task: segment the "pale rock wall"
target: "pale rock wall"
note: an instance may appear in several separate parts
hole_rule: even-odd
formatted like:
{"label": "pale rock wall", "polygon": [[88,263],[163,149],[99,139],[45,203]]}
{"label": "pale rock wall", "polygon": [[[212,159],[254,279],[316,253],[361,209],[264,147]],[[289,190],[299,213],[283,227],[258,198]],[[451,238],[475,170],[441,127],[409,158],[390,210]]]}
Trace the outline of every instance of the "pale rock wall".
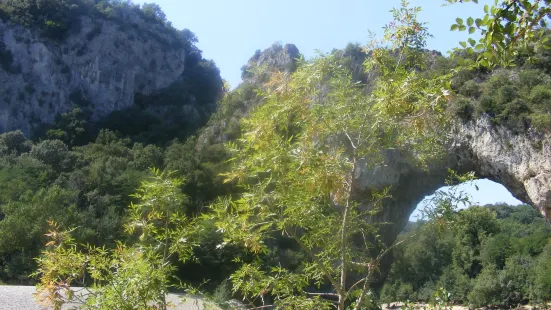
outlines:
{"label": "pale rock wall", "polygon": [[148,24],[137,16],[128,15],[124,23],[106,19],[93,19],[89,17],[82,17],[80,30],[71,32],[63,42],[56,42],[43,37],[34,31],[0,20],[0,55],[11,55],[11,61],[4,60],[4,65],[0,67],[0,132],[18,129],[28,134],[32,133],[34,127],[42,122],[51,123],[57,114],[67,111],[75,105],[85,106],[93,112],[93,118],[97,119],[117,110],[131,106],[134,102],[135,93],[150,95],[159,91],[179,79],[183,72],[186,53],[172,33],[163,30],[163,26]]}

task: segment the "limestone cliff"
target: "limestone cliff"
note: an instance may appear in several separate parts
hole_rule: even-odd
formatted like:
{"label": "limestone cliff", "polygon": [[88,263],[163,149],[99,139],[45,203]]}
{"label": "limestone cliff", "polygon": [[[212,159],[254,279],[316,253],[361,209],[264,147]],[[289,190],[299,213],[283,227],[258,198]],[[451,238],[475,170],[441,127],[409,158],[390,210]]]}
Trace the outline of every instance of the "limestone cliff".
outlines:
{"label": "limestone cliff", "polygon": [[155,95],[180,79],[185,70],[186,56],[192,51],[186,50],[186,41],[181,32],[173,31],[163,24],[151,21],[131,10],[122,10],[117,19],[84,15],[79,18],[79,28],[70,29],[62,40],[54,40],[44,36],[36,30],[0,18],[0,132],[19,129],[30,135],[39,123],[51,123],[57,115],[75,106],[88,109],[96,120],[108,115],[112,112],[133,106],[136,94]]}
{"label": "limestone cliff", "polygon": [[384,227],[386,242],[391,242],[407,224],[409,217],[419,202],[442,186],[447,175],[447,169],[451,168],[461,172],[475,171],[477,177],[490,179],[505,186],[516,198],[537,208],[550,222],[551,220],[551,147],[549,137],[532,131],[526,134],[516,134],[505,128],[491,125],[487,116],[465,123],[457,123],[454,127],[448,154],[438,162],[433,162],[427,170],[416,168],[402,154],[392,151],[387,152],[385,165],[376,169],[364,170],[357,174],[359,192],[391,186],[392,199],[387,200],[384,209],[377,219],[390,223]]}

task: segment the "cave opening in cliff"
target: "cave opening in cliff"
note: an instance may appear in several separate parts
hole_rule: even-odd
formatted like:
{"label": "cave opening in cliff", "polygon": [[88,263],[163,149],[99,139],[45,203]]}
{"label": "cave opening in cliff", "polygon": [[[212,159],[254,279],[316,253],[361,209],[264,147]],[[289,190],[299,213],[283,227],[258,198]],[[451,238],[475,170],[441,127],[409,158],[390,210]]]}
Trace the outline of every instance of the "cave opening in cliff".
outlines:
{"label": "cave opening in cliff", "polygon": [[[523,203],[512,195],[503,185],[488,179],[479,179],[473,181],[460,184],[457,189],[468,195],[471,206],[482,206],[492,204],[500,204],[502,203],[510,205],[518,205]],[[435,194],[432,195],[426,196],[416,207],[409,217],[409,221],[414,222],[423,219],[422,210],[427,207],[431,207],[431,201]],[[450,191],[450,187],[445,186],[438,189],[437,191]],[[467,207],[460,204],[459,207],[461,209]]]}

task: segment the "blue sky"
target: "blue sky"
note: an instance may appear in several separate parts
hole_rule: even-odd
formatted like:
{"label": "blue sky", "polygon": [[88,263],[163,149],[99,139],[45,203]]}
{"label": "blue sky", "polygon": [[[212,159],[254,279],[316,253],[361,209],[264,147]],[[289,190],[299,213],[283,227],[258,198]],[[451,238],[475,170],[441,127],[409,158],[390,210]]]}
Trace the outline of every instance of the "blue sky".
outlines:
{"label": "blue sky", "polygon": [[[316,50],[328,52],[335,48],[344,48],[348,42],[367,43],[369,30],[380,34],[384,25],[391,21],[392,16],[389,10],[400,5],[400,0],[233,0],[153,0],[146,1],[134,0],[135,3],[154,2],[159,4],[175,27],[179,29],[187,28],[196,34],[199,39],[198,47],[202,49],[206,58],[213,59],[221,70],[222,77],[229,81],[232,86],[236,86],[240,81],[241,68],[257,49],[264,49],[276,42],[295,44],[306,58],[313,56]],[[458,45],[458,41],[466,39],[466,33],[450,32],[449,30],[456,17],[480,16],[484,5],[491,0],[480,0],[479,4],[468,3],[442,7],[444,0],[410,0],[411,6],[420,6],[424,9],[419,19],[428,23],[429,30],[435,37],[428,42],[429,48],[445,52]]]}
{"label": "blue sky", "polygon": [[[474,205],[482,205],[503,202],[513,205],[521,204],[521,202],[512,196],[512,194],[502,185],[486,179],[480,179],[475,181],[466,183],[459,185],[459,191],[463,191],[469,194],[471,203]],[[410,221],[416,221],[420,215],[419,209],[425,208],[425,202],[420,202],[417,208],[410,216]],[[425,200],[430,200],[431,196],[426,196]],[[446,190],[446,186],[440,189],[442,190]],[[475,185],[479,187],[476,191]]]}
{"label": "blue sky", "polygon": [[[221,75],[234,87],[240,82],[241,68],[257,49],[265,49],[275,42],[295,44],[306,58],[313,56],[317,50],[328,52],[335,48],[342,48],[351,42],[363,44],[368,41],[368,29],[380,35],[383,26],[392,19],[391,8],[400,6],[400,0],[243,0],[162,0],[148,1],[134,0],[135,3],[154,2],[159,4],[175,27],[179,29],[187,28],[196,34],[199,40],[198,46],[203,52],[205,58],[213,59],[221,70]],[[426,22],[430,32],[435,37],[428,41],[428,48],[444,53],[457,46],[459,41],[466,39],[467,33],[450,32],[450,26],[457,17],[479,17],[483,11],[483,5],[493,2],[489,0],[479,0],[479,4],[469,3],[443,7],[444,0],[410,0],[411,6],[420,6],[424,9],[420,15],[420,20]],[[486,180],[480,180],[475,183],[479,186],[479,191],[474,190],[474,186],[465,186],[465,190],[473,196],[473,201],[482,204],[500,202],[515,204],[519,203],[503,186]],[[412,220],[417,215],[413,213]]]}

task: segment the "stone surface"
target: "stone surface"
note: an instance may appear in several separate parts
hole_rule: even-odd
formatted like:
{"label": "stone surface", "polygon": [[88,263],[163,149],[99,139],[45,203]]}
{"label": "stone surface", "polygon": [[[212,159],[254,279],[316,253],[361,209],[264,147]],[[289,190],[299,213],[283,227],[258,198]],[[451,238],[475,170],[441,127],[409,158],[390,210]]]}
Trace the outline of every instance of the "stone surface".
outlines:
{"label": "stone surface", "polygon": [[297,47],[293,44],[289,44],[283,45],[276,43],[270,47],[262,51],[258,50],[255,54],[242,69],[242,75],[243,81],[256,84],[260,84],[265,83],[268,79],[270,74],[276,71],[280,71],[286,73],[291,73],[295,71],[297,62],[301,55]]}
{"label": "stone surface", "polygon": [[[37,304],[33,295],[35,292],[35,287],[31,286],[0,286],[0,310],[37,310],[48,309]],[[176,294],[169,294],[166,299],[175,306],[170,308],[176,310],[219,310],[220,308],[204,301],[200,297],[187,296]],[[79,305],[75,303],[64,305],[63,309],[78,309]],[[78,292],[78,287],[74,289]]]}
{"label": "stone surface", "polygon": [[461,172],[475,171],[477,178],[487,178],[503,185],[518,199],[537,208],[544,217],[551,221],[551,149],[549,137],[532,132],[517,135],[504,128],[491,125],[488,118],[483,117],[474,122],[456,125],[453,132],[448,154],[438,162],[432,162],[427,170],[417,168],[410,164],[406,157],[397,152],[388,152],[385,157],[385,166],[361,170],[357,175],[359,196],[373,189],[378,190],[390,186],[392,198],[386,201],[383,210],[374,220],[390,223],[383,228],[386,244],[392,243],[401,230],[405,227],[411,214],[419,202],[445,184],[448,168]]}
{"label": "stone surface", "polygon": [[102,18],[81,17],[80,30],[70,32],[67,38],[60,42],[50,40],[29,29],[0,20],[0,55],[3,59],[0,68],[0,132],[19,129],[28,134],[41,122],[51,123],[57,114],[64,112],[75,105],[84,106],[93,112],[93,117],[97,119],[107,115],[111,112],[132,106],[136,93],[151,95],[175,82],[183,74],[186,52],[181,45],[177,33],[168,31],[164,25],[147,23],[138,15],[129,13],[121,22]]}

